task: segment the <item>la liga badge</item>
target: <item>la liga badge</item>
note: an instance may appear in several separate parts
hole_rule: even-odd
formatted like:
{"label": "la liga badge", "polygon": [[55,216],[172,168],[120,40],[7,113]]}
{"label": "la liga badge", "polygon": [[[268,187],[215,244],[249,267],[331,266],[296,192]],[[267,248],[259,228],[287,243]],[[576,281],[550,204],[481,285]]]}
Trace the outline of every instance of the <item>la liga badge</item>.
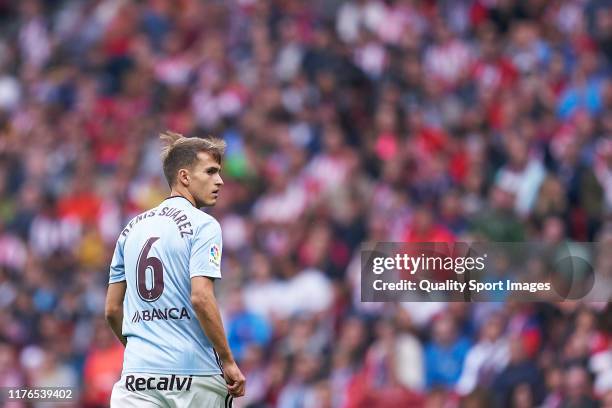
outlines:
{"label": "la liga badge", "polygon": [[215,244],[213,244],[210,249],[210,251],[209,262],[214,265],[220,268],[221,252],[219,245]]}

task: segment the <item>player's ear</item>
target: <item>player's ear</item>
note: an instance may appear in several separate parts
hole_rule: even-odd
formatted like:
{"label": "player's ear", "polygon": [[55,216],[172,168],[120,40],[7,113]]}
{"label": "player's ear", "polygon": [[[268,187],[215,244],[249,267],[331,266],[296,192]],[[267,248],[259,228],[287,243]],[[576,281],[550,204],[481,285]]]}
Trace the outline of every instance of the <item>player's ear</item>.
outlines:
{"label": "player's ear", "polygon": [[177,181],[181,184],[185,186],[188,186],[190,182],[190,178],[189,171],[186,169],[179,169],[177,177]]}

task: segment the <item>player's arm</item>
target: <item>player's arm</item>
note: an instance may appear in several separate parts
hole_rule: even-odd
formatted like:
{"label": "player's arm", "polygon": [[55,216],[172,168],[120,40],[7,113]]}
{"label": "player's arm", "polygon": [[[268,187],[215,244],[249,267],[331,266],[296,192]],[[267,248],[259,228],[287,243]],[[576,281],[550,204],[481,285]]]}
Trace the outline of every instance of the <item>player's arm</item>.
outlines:
{"label": "player's arm", "polygon": [[105,307],[105,318],[115,335],[125,347],[127,340],[122,334],[123,310],[123,303],[127,287],[125,274],[124,253],[125,237],[121,235],[116,244],[112,260],[110,265],[109,284]]}
{"label": "player's arm", "polygon": [[226,339],[223,325],[214,292],[214,288],[213,279],[205,276],[196,276],[191,278],[191,301],[201,326],[210,341],[217,352],[222,363],[224,374],[230,394],[236,397],[244,395],[245,379],[243,375],[240,371],[234,359]]}
{"label": "player's arm", "polygon": [[125,281],[119,281],[121,282],[111,283],[108,288],[105,307],[105,318],[115,335],[125,347],[127,341],[126,337],[122,334],[123,310],[123,303],[127,286]]}

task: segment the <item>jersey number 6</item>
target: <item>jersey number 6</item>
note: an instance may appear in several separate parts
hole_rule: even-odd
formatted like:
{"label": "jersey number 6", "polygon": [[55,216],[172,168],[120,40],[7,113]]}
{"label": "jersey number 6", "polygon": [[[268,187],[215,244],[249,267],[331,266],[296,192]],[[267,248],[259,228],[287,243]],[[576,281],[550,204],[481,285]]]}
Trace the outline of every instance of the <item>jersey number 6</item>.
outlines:
{"label": "jersey number 6", "polygon": [[[137,287],[138,293],[141,299],[148,302],[152,302],[158,299],[161,295],[164,289],[163,264],[159,258],[153,256],[147,257],[152,245],[160,238],[158,237],[152,237],[147,240],[139,256],[137,267]],[[149,267],[152,272],[152,287],[149,289],[146,284],[146,274]]]}

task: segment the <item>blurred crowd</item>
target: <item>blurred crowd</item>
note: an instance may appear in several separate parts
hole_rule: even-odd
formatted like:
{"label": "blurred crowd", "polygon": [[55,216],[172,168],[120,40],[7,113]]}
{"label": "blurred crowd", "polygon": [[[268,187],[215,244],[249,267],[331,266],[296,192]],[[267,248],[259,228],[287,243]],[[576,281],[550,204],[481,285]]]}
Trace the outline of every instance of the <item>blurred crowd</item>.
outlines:
{"label": "blurred crowd", "polygon": [[[612,243],[612,0],[209,0],[0,0],[0,386],[73,386],[78,392],[78,407],[107,407],[111,388],[121,371],[122,348],[102,319],[110,258],[120,230],[131,217],[163,200],[169,191],[162,176],[158,133],[167,129],[197,138],[212,134],[224,138],[228,146],[222,172],[225,182],[218,205],[209,211],[222,224],[224,247],[219,295],[230,344],[247,379],[247,395],[234,405],[253,408],[502,407],[612,407],[612,313],[609,302],[517,303],[361,303],[359,289],[361,244],[388,241],[420,242],[466,240]],[[611,281],[612,267],[604,263],[596,273]]]}

